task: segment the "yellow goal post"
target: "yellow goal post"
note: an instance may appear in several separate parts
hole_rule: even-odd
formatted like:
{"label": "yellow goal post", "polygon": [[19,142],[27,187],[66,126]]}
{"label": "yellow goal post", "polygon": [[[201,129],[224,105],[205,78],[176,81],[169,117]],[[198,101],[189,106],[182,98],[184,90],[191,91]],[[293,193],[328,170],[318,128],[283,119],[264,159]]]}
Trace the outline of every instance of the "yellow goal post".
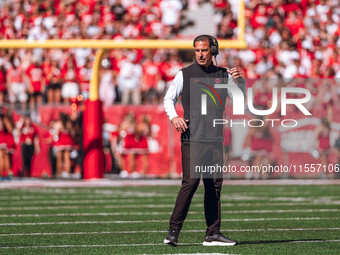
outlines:
{"label": "yellow goal post", "polygon": [[[192,40],[128,40],[55,40],[35,41],[19,40],[0,40],[0,49],[39,48],[51,49],[52,48],[61,48],[65,49],[72,48],[90,48],[97,49],[94,61],[90,85],[89,98],[84,117],[91,118],[95,118],[99,121],[90,121],[84,130],[84,151],[86,151],[84,158],[84,179],[103,178],[103,167],[100,162],[101,158],[100,153],[102,150],[100,142],[101,130],[99,118],[101,112],[99,96],[99,73],[101,60],[105,51],[109,49],[158,49],[162,48],[181,49],[192,49]],[[219,48],[223,49],[227,48],[240,49],[246,48],[246,43],[244,39],[245,27],[245,21],[244,2],[239,0],[238,25],[238,36],[237,40],[219,40]],[[91,145],[97,144],[96,149]]]}
{"label": "yellow goal post", "polygon": [[[90,86],[89,100],[98,100],[98,88],[99,84],[98,77],[101,59],[105,50],[110,49],[157,49],[161,48],[184,49],[192,49],[192,40],[152,40],[148,39],[134,40],[130,39],[122,40],[56,40],[32,41],[16,39],[17,40],[0,40],[0,48],[4,49],[23,48],[44,48],[48,49],[55,48],[61,48],[65,49],[72,48],[93,48],[98,49],[95,58],[93,65],[93,69]],[[244,39],[245,27],[245,12],[244,1],[239,1],[238,24],[238,36],[237,40],[219,40],[219,48],[223,49],[227,48],[240,49],[246,48],[246,43]]]}

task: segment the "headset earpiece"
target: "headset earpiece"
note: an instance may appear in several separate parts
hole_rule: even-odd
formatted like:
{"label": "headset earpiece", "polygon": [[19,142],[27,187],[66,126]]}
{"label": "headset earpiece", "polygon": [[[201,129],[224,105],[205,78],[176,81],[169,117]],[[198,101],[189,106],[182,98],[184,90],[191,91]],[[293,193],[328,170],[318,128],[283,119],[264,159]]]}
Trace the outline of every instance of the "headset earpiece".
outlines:
{"label": "headset earpiece", "polygon": [[212,42],[211,45],[211,52],[212,56],[215,56],[219,54],[218,42],[216,38],[212,36],[210,36]]}

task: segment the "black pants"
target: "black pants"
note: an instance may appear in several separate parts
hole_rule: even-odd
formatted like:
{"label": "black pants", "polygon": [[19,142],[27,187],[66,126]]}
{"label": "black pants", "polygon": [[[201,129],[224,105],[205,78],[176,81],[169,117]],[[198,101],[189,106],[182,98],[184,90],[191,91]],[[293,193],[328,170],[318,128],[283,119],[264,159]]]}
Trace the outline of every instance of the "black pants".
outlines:
{"label": "black pants", "polygon": [[23,143],[22,146],[22,157],[23,163],[22,172],[21,174],[24,178],[25,174],[26,169],[28,173],[28,177],[31,177],[31,164],[34,152],[34,146],[33,144],[29,145]]}
{"label": "black pants", "polygon": [[[211,165],[216,164],[223,165],[222,143],[195,143],[188,141],[182,141],[181,147],[182,155],[182,168],[183,174],[182,185],[177,197],[174,209],[170,221],[170,229],[181,230],[184,221],[187,215],[192,198],[200,182],[200,178],[192,178],[190,175],[190,166],[192,170],[195,161],[199,162],[201,158],[209,158],[211,162]],[[203,180],[205,190],[204,199],[204,208],[207,227],[206,234],[209,235],[218,234],[220,230],[221,220],[221,214],[220,195],[222,186],[223,178],[220,177],[216,178],[210,178],[213,176],[205,176]],[[196,157],[195,160],[191,158]]]}
{"label": "black pants", "polygon": [[53,177],[57,176],[56,175],[57,170],[56,167],[56,156],[53,147],[50,147],[49,150],[49,154],[48,152],[50,163],[52,174]]}

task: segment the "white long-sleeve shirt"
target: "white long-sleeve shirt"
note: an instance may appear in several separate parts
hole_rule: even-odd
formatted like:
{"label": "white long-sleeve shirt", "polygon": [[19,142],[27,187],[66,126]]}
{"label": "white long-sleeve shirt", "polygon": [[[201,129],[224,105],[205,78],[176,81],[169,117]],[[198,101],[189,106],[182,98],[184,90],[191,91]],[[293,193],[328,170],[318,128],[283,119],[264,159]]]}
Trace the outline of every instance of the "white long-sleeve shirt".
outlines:
{"label": "white long-sleeve shirt", "polygon": [[178,115],[175,109],[175,105],[182,92],[183,88],[183,74],[181,70],[176,74],[176,75],[169,87],[167,92],[164,98],[164,107],[167,114],[170,120],[171,121],[174,117],[178,116]]}
{"label": "white long-sleeve shirt", "polygon": [[[177,74],[169,87],[167,92],[164,98],[164,107],[170,121],[175,117],[179,116],[178,115],[175,109],[175,105],[182,92],[183,88],[183,72],[180,70]],[[246,84],[244,78],[242,81],[237,83],[237,85],[242,91],[245,95],[245,88]],[[231,83],[235,84],[235,82],[231,75],[229,75],[228,78],[228,84],[232,84]],[[228,97],[232,100],[233,100],[232,93],[227,88]]]}

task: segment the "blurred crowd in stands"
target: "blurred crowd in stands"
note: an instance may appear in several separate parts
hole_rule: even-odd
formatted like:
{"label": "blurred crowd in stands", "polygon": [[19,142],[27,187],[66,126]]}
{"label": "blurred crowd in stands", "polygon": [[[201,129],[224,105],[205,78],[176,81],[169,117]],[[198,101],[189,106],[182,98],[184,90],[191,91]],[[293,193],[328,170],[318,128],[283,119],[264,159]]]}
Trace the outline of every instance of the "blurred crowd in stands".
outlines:
{"label": "blurred crowd in stands", "polygon": [[[219,66],[239,68],[249,80],[248,86],[254,86],[255,105],[266,107],[271,98],[272,86],[288,86],[306,87],[312,92],[313,98],[310,104],[337,102],[340,94],[340,8],[338,0],[245,0],[245,40],[248,46],[243,50],[232,49],[220,50],[217,60]],[[238,39],[237,21],[239,0],[12,0],[0,2],[0,39],[23,39],[27,41],[53,39],[182,39],[181,31],[193,23],[185,17],[185,11],[197,8],[204,4],[210,4],[214,10],[212,21],[215,25],[215,36],[219,39]],[[95,51],[88,48],[62,49],[0,49],[0,105],[7,104],[20,113],[37,110],[40,103],[54,104],[79,104],[88,98],[91,72]],[[126,50],[109,50],[103,58],[100,79],[99,95],[105,106],[116,104],[137,104],[160,103],[167,88],[178,71],[193,60],[193,54],[172,49],[144,50],[140,49]],[[63,144],[59,144],[60,150],[52,149],[51,154],[55,159],[54,173],[61,176],[64,168],[66,177],[73,163],[68,160],[73,149],[82,145],[69,139],[75,137],[74,128],[76,116],[60,116],[60,120],[55,120],[51,125],[52,135],[48,138],[53,144],[53,132],[61,133]],[[0,131],[12,132],[13,124],[3,114],[0,124]],[[0,170],[6,168],[11,163],[1,154]],[[28,145],[34,144],[34,129],[28,129],[33,132],[28,137]],[[147,130],[147,124],[142,124],[134,127]],[[124,122],[133,125],[130,115]],[[256,83],[253,79],[272,78]],[[278,78],[285,78],[286,82],[276,83]],[[26,119],[21,122],[29,125],[30,120]],[[130,157],[128,161],[133,165],[134,159]],[[0,153],[7,151],[2,149],[0,140]],[[31,147],[28,156],[33,153]],[[311,78],[307,83],[305,78]]]}
{"label": "blurred crowd in stands", "polygon": [[[133,39],[147,38],[152,39],[161,38],[165,39],[175,36],[181,28],[181,12],[183,8],[182,2],[178,0],[122,1],[75,1],[71,0],[45,1],[38,0],[34,1],[16,0],[3,4],[0,13],[1,26],[0,33],[0,39],[26,39],[27,41],[53,39],[113,39],[118,40],[126,38]],[[88,97],[92,63],[94,56],[94,50],[80,48],[67,50],[56,49],[48,50],[35,49],[5,50],[0,51],[1,82],[0,87],[0,103],[7,102],[13,103],[20,102],[22,106],[29,101],[29,109],[33,110],[35,105],[43,102],[52,103],[66,102],[80,94],[86,99]],[[100,84],[100,95],[105,105],[111,105],[116,102],[140,104],[142,102],[158,102],[168,83],[183,65],[177,58],[177,52],[170,50],[149,51],[135,50],[111,50],[103,61],[103,67]]]}
{"label": "blurred crowd in stands", "polygon": [[[216,26],[216,36],[220,39],[236,39],[238,34],[237,30],[238,0],[213,0],[209,1],[195,0],[79,0],[15,0],[2,3],[0,11],[0,39],[26,39],[27,41],[53,39],[144,39],[168,39],[181,38],[180,31],[190,23],[185,18],[185,10],[197,8],[202,4],[212,4],[215,11],[213,21]],[[236,66],[242,70],[247,78],[267,77],[272,78],[306,78],[340,78],[340,57],[339,53],[340,39],[340,8],[337,0],[302,0],[298,1],[286,0],[245,0],[246,29],[245,37],[248,47],[244,50],[222,50],[217,59],[220,66],[232,67]],[[0,103],[7,102],[13,103],[20,102],[21,107],[25,107],[25,102],[29,103],[28,109],[33,110],[35,105],[44,102],[52,104],[66,102],[80,94],[86,99],[88,95],[94,51],[90,49],[77,48],[68,50],[54,49],[46,50],[38,49],[0,50]],[[161,49],[159,50],[112,50],[108,52],[102,64],[100,96],[106,106],[116,103],[158,103],[177,71],[185,65],[176,50]]]}
{"label": "blurred crowd in stands", "polygon": [[246,50],[239,51],[231,50],[224,54],[228,64],[237,66],[243,70],[248,78],[271,77],[275,77],[294,78],[298,77],[321,78],[329,78],[340,77],[340,57],[339,53],[340,41],[340,6],[338,0],[303,0],[299,1],[285,0],[277,0],[273,1],[262,0],[246,1],[246,24],[245,39],[248,46]]}
{"label": "blurred crowd in stands", "polygon": [[[50,174],[43,171],[40,176],[44,178],[50,177],[57,178],[74,178],[78,179],[82,177],[83,169],[83,127],[82,123],[83,115],[83,107],[80,106],[81,109],[73,110],[68,114],[61,112],[57,118],[53,118],[49,121],[48,126],[43,128],[32,121],[30,114],[26,114],[22,117],[16,116],[14,119],[13,112],[9,109],[4,107],[0,107],[0,180],[13,177],[13,168],[15,167],[21,170],[16,174],[20,177],[32,177],[32,160],[35,155],[40,153],[45,146],[47,153],[45,152],[49,162]],[[149,169],[148,154],[152,150],[149,146],[153,139],[153,150],[157,147],[158,142],[154,141],[151,126],[151,119],[150,115],[142,114],[136,117],[134,113],[130,112],[124,115],[121,120],[119,125],[113,125],[107,122],[103,125],[103,147],[105,156],[104,165],[105,171],[114,174],[119,174],[123,178],[129,177],[136,178],[143,177],[148,173]],[[14,166],[13,161],[17,149],[20,154],[21,165],[19,167],[17,162]],[[39,161],[38,164],[45,164]]]}
{"label": "blurred crowd in stands", "polygon": [[[61,112],[58,118],[52,119],[49,123],[49,127],[39,129],[37,124],[33,122],[29,113],[21,117],[16,114],[15,118],[13,112],[9,109],[4,107],[0,107],[0,178],[9,178],[13,175],[14,157],[17,149],[20,153],[20,160],[21,162],[20,171],[16,174],[21,177],[32,177],[32,160],[35,155],[41,153],[43,145],[48,147],[48,152],[46,156],[48,156],[51,170],[51,176],[65,178],[69,178],[71,172],[74,173],[74,177],[81,178],[82,168],[83,152],[82,147],[83,143],[82,134],[82,111],[72,111],[70,115]],[[47,177],[47,173],[43,172],[41,177]],[[15,166],[18,168],[18,161]]]}
{"label": "blurred crowd in stands", "polygon": [[[150,151],[149,144],[152,138],[151,125],[151,120],[150,116],[142,114],[137,119],[134,113],[130,112],[125,115],[117,129],[113,132],[108,132],[107,140],[106,144],[104,138],[104,147],[107,148],[111,158],[111,168],[109,172],[119,174],[123,178],[130,177],[134,178],[145,177],[149,170],[148,152]],[[141,164],[136,164],[138,160]]]}

